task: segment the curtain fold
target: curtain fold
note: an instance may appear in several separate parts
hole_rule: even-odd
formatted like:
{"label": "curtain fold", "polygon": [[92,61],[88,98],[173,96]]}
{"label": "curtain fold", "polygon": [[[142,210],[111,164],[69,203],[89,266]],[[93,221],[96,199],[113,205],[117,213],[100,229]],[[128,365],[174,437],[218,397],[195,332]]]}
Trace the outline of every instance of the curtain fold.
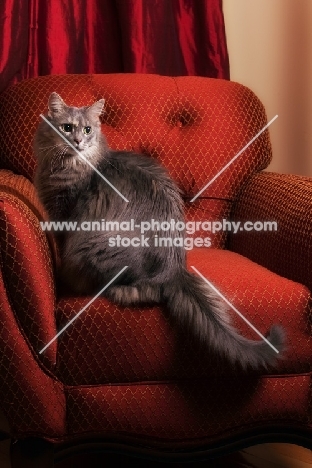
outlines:
{"label": "curtain fold", "polygon": [[22,79],[48,74],[75,73],[115,73],[122,72],[155,73],[166,75],[197,75],[229,79],[229,64],[222,7],[222,0],[22,0],[0,0],[0,92],[5,87]]}

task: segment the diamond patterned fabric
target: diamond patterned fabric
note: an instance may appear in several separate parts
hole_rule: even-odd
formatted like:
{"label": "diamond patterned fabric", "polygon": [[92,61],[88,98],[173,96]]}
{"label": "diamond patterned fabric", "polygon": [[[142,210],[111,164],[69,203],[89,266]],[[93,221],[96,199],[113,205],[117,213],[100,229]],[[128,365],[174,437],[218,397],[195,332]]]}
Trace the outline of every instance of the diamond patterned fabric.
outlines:
{"label": "diamond patterned fabric", "polygon": [[272,173],[260,173],[254,175],[243,188],[233,207],[231,217],[235,220],[265,221],[270,220],[277,222],[277,232],[239,232],[235,235],[229,236],[229,248],[247,257],[277,273],[288,278],[306,285],[311,291],[312,287],[312,238],[311,233],[312,211],[312,179],[298,176]]}
{"label": "diamond patterned fabric", "polygon": [[[198,349],[190,339],[168,321],[165,313],[159,308],[122,308],[114,306],[104,299],[97,299],[74,323],[59,339],[58,362],[56,373],[60,379],[70,385],[77,385],[166,380],[206,377],[228,373],[232,370],[205,349]],[[204,248],[191,250],[188,256],[189,265],[193,265],[227,297],[230,302],[264,335],[273,323],[281,323],[285,327],[288,338],[288,352],[278,369],[279,374],[305,373],[311,370],[312,339],[307,318],[311,316],[309,301],[309,291],[301,285],[285,279],[232,252]],[[57,309],[58,329],[68,323],[90,298],[64,298],[59,301]],[[252,339],[260,339],[241,318],[232,311],[232,320],[240,331],[246,336]]]}
{"label": "diamond patterned fabric", "polygon": [[[54,315],[55,301],[54,276],[50,252],[46,237],[40,227],[38,219],[34,213],[38,215],[42,209],[36,197],[33,185],[24,177],[11,175],[5,171],[1,171],[0,180],[0,237],[2,261],[2,270],[6,287],[6,292],[20,326],[23,330],[36,353],[56,334],[56,328]],[[56,363],[56,342],[47,351],[43,358],[45,362]],[[14,187],[13,180],[17,180]],[[28,206],[24,203],[28,199]]]}
{"label": "diamond patterned fabric", "polygon": [[83,387],[72,389],[68,395],[69,411],[69,426],[72,435],[89,433],[91,427],[95,433],[106,433],[117,439],[125,439],[125,434],[135,434],[129,442],[137,442],[143,439],[148,446],[179,449],[213,446],[229,436],[237,436],[262,427],[264,432],[270,424],[286,428],[290,425],[298,428],[309,423],[309,415],[302,407],[309,407],[310,392],[308,376],[290,377],[283,378],[263,378],[259,381],[248,378],[201,379],[189,381],[154,383],[142,383],[123,386]]}
{"label": "diamond patterned fabric", "polygon": [[[310,195],[310,181],[302,179],[258,173],[271,159],[271,150],[268,132],[264,132],[193,204],[189,200],[235,156],[267,122],[263,106],[250,90],[235,83],[196,77],[173,78],[147,75],[77,75],[43,77],[23,82],[9,89],[0,96],[0,162],[4,170],[0,171],[0,243],[1,247],[0,306],[0,340],[2,352],[0,359],[0,397],[14,437],[38,436],[57,441],[88,436],[173,450],[211,447],[231,437],[241,437],[249,431],[273,426],[295,430],[311,428],[311,317],[309,252],[310,244],[309,225]],[[91,299],[55,293],[58,260],[53,241],[43,235],[38,221],[46,217],[37,199],[32,182],[35,164],[31,149],[33,134],[52,90],[59,92],[68,104],[79,106],[89,104],[104,96],[107,103],[101,126],[112,148],[133,149],[157,158],[166,166],[184,192],[187,220],[216,220],[233,216],[234,220],[277,218],[283,230],[260,238],[254,233],[227,236],[219,233],[212,237],[212,249],[195,249],[188,252],[188,266],[193,265],[220,289],[229,300],[264,334],[273,323],[282,323],[287,333],[289,347],[277,370],[266,373],[237,373],[224,362],[199,348],[186,333],[171,323],[165,310],[160,307],[120,308],[99,297],[43,354],[38,352]],[[244,335],[256,339],[254,332],[233,311],[232,320]],[[303,246],[297,256],[291,245],[297,235]],[[290,249],[289,261],[283,258],[283,248]],[[236,251],[221,250],[225,245]]]}
{"label": "diamond patterned fabric", "polygon": [[[27,80],[6,90],[0,97],[0,162],[3,166],[27,177],[32,180],[36,164],[32,151],[32,139],[42,113],[46,113],[48,98],[52,91],[57,91],[69,105],[81,106],[90,104],[103,97],[107,100],[102,122],[102,129],[113,149],[127,149],[148,154],[157,159],[165,166],[181,188],[186,198],[193,198],[266,124],[266,116],[262,104],[250,90],[240,85],[226,81],[197,77],[165,77],[156,75],[110,74],[104,75],[56,75]],[[254,172],[266,167],[271,158],[271,148],[268,133],[266,130],[231,166],[231,170],[224,171],[213,184],[202,193],[201,197],[210,199],[210,218],[219,219],[227,211],[229,200],[233,199],[243,182]],[[221,240],[219,235],[214,240],[214,247],[224,247],[225,236]],[[195,200],[193,211],[199,206],[201,200]]]}
{"label": "diamond patterned fabric", "polygon": [[[34,315],[34,323],[32,329],[30,326],[28,337],[25,333],[22,322],[30,319],[28,305],[25,298],[26,313],[24,318],[21,309],[17,309],[16,302],[12,300],[8,286],[7,278],[2,277],[5,263],[1,244],[0,301],[0,341],[1,345],[0,368],[1,383],[0,388],[0,395],[1,407],[8,419],[12,435],[26,435],[46,434],[53,438],[62,437],[65,431],[65,398],[63,389],[60,383],[50,375],[44,363],[50,364],[54,349],[48,353],[50,360],[45,357],[44,362],[39,365],[37,351],[32,345],[31,340],[37,343],[45,332],[44,328],[38,332],[39,338],[34,336],[35,330],[40,328],[40,317]],[[50,314],[50,317],[46,317],[46,326],[48,329],[54,316]],[[1,193],[0,198],[2,204],[5,197]],[[37,305],[33,294],[29,297]],[[32,313],[36,315],[36,308],[32,307]],[[44,295],[40,298],[44,301]]]}

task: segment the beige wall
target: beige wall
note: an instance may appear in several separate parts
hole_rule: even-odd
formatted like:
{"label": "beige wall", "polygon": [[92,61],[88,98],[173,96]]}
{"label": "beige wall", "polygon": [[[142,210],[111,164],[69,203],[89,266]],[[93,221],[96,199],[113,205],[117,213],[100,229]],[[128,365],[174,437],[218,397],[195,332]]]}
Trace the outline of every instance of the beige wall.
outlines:
{"label": "beige wall", "polygon": [[230,58],[231,80],[239,82],[251,88],[263,102],[267,110],[268,120],[278,114],[278,119],[270,126],[270,131],[273,148],[273,161],[268,169],[279,172],[300,174],[312,176],[312,0],[222,0],[225,19],[228,49]]}

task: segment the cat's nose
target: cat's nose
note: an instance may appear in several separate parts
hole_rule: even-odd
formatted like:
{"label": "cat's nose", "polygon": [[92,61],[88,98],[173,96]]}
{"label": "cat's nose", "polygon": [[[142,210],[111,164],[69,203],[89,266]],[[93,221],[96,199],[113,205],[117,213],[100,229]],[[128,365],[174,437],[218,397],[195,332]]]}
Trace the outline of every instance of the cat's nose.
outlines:
{"label": "cat's nose", "polygon": [[75,138],[74,140],[74,144],[75,142],[79,147],[80,142],[81,144],[82,138]]}

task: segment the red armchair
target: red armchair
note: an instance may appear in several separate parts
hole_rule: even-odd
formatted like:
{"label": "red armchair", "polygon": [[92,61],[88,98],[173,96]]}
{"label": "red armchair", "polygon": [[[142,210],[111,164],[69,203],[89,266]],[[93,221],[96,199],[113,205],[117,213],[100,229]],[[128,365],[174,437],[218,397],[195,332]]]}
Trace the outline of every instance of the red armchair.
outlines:
{"label": "red armchair", "polygon": [[[262,172],[271,160],[271,148],[267,129],[194,201],[190,201],[267,123],[264,107],[250,90],[236,83],[199,77],[163,77],[155,75],[116,74],[48,76],[27,80],[6,90],[0,97],[0,239],[1,246],[0,311],[0,385],[1,405],[10,426],[9,435],[17,441],[39,439],[49,442],[49,449],[65,457],[70,447],[85,449],[101,448],[169,459],[188,460],[214,456],[249,445],[266,441],[286,441],[309,446],[311,437],[311,321],[310,292],[312,285],[311,252],[312,182],[307,178]],[[71,105],[87,105],[102,97],[107,100],[102,125],[111,147],[138,151],[159,159],[168,169],[183,191],[187,220],[200,221],[277,222],[277,231],[252,230],[206,232],[201,228],[192,237],[210,237],[212,246],[188,250],[188,261],[216,286],[241,313],[263,334],[275,323],[280,323],[286,328],[288,348],[284,359],[272,371],[242,373],[198,349],[181,331],[174,328],[162,307],[121,308],[100,297],[43,353],[38,353],[91,298],[70,296],[57,281],[57,254],[52,237],[43,232],[39,223],[45,216],[32,184],[35,166],[31,142],[41,113],[46,113],[48,95],[55,90]],[[241,333],[255,340],[259,337],[233,311],[233,320]]]}

